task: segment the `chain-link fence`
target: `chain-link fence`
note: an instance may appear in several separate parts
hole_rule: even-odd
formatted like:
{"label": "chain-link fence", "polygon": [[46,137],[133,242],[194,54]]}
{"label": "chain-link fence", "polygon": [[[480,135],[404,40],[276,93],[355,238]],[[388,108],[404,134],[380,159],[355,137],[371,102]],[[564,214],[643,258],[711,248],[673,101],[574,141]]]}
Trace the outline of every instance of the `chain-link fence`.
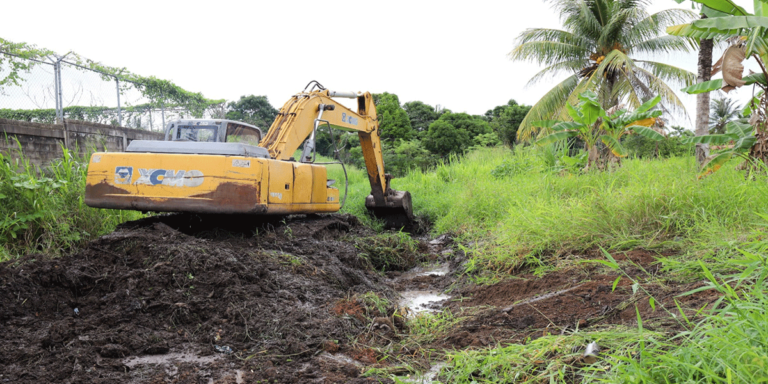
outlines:
{"label": "chain-link fence", "polygon": [[97,70],[59,56],[32,59],[1,51],[0,64],[4,61],[15,65],[0,66],[0,118],[43,123],[54,123],[66,118],[161,132],[167,121],[182,118],[223,118],[224,103],[208,103],[204,106],[196,105],[192,107],[173,100],[174,89],[170,89],[167,96],[155,86],[150,89],[147,83],[127,79],[121,76]]}

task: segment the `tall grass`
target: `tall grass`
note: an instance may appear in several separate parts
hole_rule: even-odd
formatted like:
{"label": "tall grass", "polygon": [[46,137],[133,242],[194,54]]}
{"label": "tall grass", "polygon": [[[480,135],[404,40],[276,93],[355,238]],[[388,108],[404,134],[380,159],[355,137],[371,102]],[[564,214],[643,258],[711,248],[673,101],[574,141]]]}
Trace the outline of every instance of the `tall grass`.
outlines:
{"label": "tall grass", "polygon": [[83,199],[88,161],[87,157],[63,148],[61,157],[42,169],[36,167],[23,155],[19,146],[10,157],[0,153],[0,261],[35,252],[57,255],[63,254],[91,239],[111,231],[121,222],[138,218],[142,216],[139,212],[95,209],[85,206]]}
{"label": "tall grass", "polygon": [[[649,339],[638,348],[632,356],[612,356],[607,360],[612,366],[611,374],[594,377],[599,381],[631,383],[763,383],[768,382],[768,330],[765,325],[768,321],[768,299],[766,281],[768,277],[767,258],[765,252],[753,253],[746,249],[740,249],[743,258],[729,260],[730,264],[741,273],[722,276],[717,276],[701,264],[710,285],[704,288],[717,290],[722,296],[722,302],[712,305],[713,310],[702,320],[693,324],[683,314],[679,315],[688,325],[690,330],[681,333],[669,341],[662,339]],[[758,247],[764,251],[768,245],[767,241],[759,241]],[[746,245],[754,250],[755,243]]]}
{"label": "tall grass", "polygon": [[[527,260],[538,260],[565,250],[583,250],[599,245],[609,248],[654,247],[707,247],[727,239],[736,239],[751,230],[762,215],[768,214],[768,186],[764,176],[756,176],[757,180],[745,180],[744,174],[734,169],[735,163],[706,178],[698,179],[696,162],[693,157],[652,160],[629,159],[614,171],[577,174],[548,171],[536,148],[528,148],[512,152],[498,147],[474,152],[459,161],[455,159],[439,166],[434,172],[412,172],[403,179],[392,181],[395,188],[408,190],[412,193],[416,212],[431,217],[435,233],[456,232],[465,238],[493,244],[479,256],[497,268],[512,268]],[[499,177],[491,176],[493,170],[503,165],[508,168],[510,163],[524,164],[524,168]]]}

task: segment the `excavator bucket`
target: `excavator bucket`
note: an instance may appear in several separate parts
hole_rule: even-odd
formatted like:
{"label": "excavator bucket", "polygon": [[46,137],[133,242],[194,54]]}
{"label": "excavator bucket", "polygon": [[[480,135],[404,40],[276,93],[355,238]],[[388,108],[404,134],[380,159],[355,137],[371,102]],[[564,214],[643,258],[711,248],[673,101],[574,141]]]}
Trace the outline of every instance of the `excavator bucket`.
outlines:
{"label": "excavator bucket", "polygon": [[384,220],[385,224],[385,228],[401,228],[410,226],[414,220],[411,196],[409,192],[405,191],[401,191],[389,190],[384,202],[377,205],[373,195],[369,195],[366,199],[366,209],[376,217]]}

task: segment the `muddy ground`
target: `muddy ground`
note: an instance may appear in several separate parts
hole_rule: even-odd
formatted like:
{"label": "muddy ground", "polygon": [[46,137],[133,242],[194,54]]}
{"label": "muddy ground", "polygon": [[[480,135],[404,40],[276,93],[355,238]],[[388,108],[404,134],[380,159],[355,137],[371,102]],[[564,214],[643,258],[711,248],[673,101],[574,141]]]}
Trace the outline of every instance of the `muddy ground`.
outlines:
{"label": "muddy ground", "polygon": [[352,216],[338,215],[295,219],[286,224],[245,225],[241,234],[190,221],[149,219],[125,225],[72,256],[51,259],[43,255],[33,255],[0,265],[0,321],[3,341],[0,345],[0,383],[117,383],[215,383],[256,382],[379,382],[372,379],[359,378],[360,366],[345,359],[335,359],[331,353],[344,352],[354,355],[353,339],[371,328],[366,319],[388,315],[367,309],[354,298],[369,292],[393,300],[396,294],[359,254],[353,239],[375,235]]}
{"label": "muddy ground", "polygon": [[[406,257],[408,265],[381,264],[371,260],[375,249],[384,249],[373,231],[360,224],[355,217],[343,215],[310,216],[269,223],[181,216],[146,219],[126,224],[73,255],[52,259],[42,254],[0,264],[0,383],[240,383],[263,382],[296,383],[369,383],[392,382],[384,377],[361,377],[369,367],[385,368],[400,360],[380,351],[414,357],[414,366],[429,367],[429,361],[419,360],[419,349],[436,351],[469,348],[486,348],[580,328],[634,324],[636,304],[648,328],[677,332],[679,327],[666,312],[651,307],[643,290],[636,291],[627,277],[613,287],[617,274],[595,264],[583,264],[539,277],[523,273],[493,285],[474,286],[463,272],[465,258],[449,236],[419,237]],[[423,306],[455,313],[464,320],[453,328],[414,348],[404,318],[416,312],[396,303],[414,292],[422,299],[433,293],[445,300]],[[702,284],[667,285],[653,278],[659,272],[654,252],[640,250],[615,255],[627,273],[666,306],[674,308],[673,297]],[[711,292],[706,291],[677,299],[691,312],[717,299]],[[405,266],[422,262],[439,263],[438,267],[405,271]],[[387,265],[388,273],[376,272],[374,266]]]}

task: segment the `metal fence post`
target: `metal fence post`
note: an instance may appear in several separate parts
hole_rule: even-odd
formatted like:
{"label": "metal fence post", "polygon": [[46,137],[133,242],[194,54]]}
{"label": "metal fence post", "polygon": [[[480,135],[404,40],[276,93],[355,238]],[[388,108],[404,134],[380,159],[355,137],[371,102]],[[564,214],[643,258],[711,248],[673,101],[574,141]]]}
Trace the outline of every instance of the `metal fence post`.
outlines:
{"label": "metal fence post", "polygon": [[[165,128],[165,115],[164,104],[164,100],[161,100],[161,109],[162,123],[161,130],[162,132]],[[163,97],[164,99],[164,96]]]}
{"label": "metal fence post", "polygon": [[120,96],[119,80],[116,76],[115,78],[117,95],[117,103],[118,121],[118,125],[122,127],[122,117],[121,113]]}
{"label": "metal fence post", "polygon": [[54,88],[55,110],[55,122],[61,124],[61,115],[59,99],[60,92],[59,89],[59,82],[58,80],[60,73],[58,69],[60,64],[59,60],[53,63],[54,69]]}
{"label": "metal fence post", "polygon": [[61,79],[61,62],[63,58],[59,57],[57,61],[56,70],[57,74],[58,96],[57,94],[58,99],[59,111],[59,123],[63,124],[64,114],[63,99],[62,94],[63,94],[62,90]]}

